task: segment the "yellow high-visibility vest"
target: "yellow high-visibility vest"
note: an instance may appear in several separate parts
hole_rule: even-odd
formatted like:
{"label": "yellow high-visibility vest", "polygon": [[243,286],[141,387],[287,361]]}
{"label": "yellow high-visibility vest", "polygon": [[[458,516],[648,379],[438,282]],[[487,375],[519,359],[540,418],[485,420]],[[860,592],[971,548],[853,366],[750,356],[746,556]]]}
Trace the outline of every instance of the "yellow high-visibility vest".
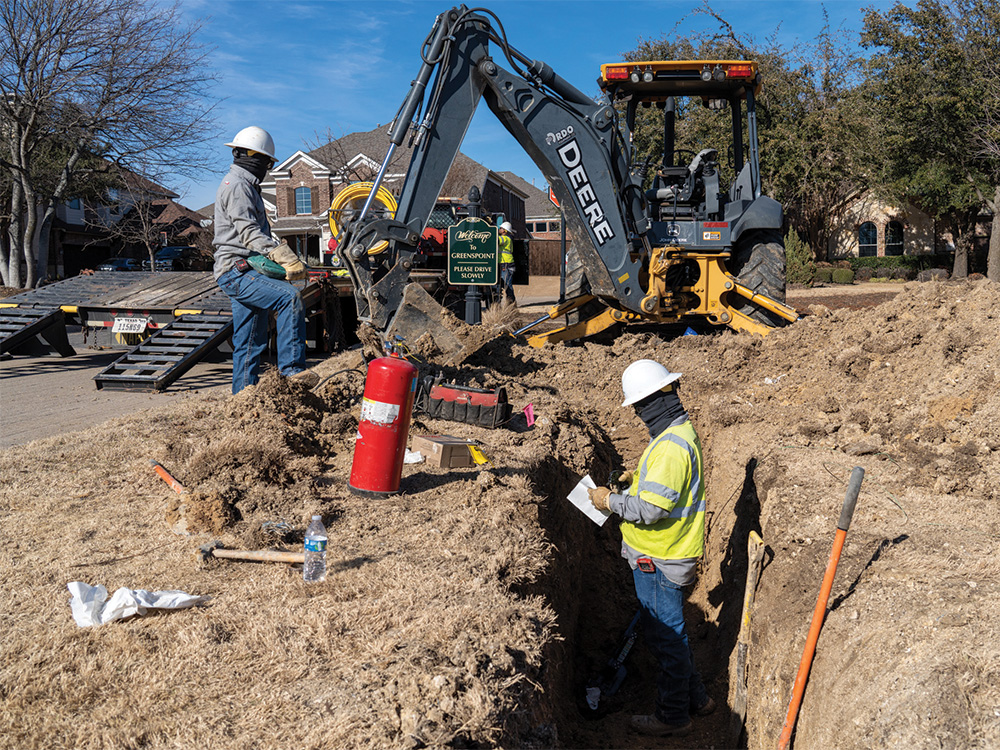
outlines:
{"label": "yellow high-visibility vest", "polygon": [[679,425],[670,427],[652,440],[643,453],[638,468],[634,473],[629,493],[649,503],[669,511],[669,515],[650,525],[635,523],[623,520],[620,526],[623,539],[628,545],[642,554],[661,559],[683,559],[700,557],[704,550],[705,497],[701,445],[693,426],[689,419]]}
{"label": "yellow high-visibility vest", "polygon": [[514,264],[514,260],[511,237],[507,235],[500,235],[498,238],[498,244],[500,252],[500,263]]}

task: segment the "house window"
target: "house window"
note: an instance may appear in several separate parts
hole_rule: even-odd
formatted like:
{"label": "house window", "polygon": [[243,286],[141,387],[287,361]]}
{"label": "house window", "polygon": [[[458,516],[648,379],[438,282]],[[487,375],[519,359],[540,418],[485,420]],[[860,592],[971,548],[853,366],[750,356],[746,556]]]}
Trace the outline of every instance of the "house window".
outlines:
{"label": "house window", "polygon": [[903,224],[897,221],[890,221],[885,228],[885,256],[898,256],[903,255]]}
{"label": "house window", "polygon": [[873,257],[877,255],[877,228],[875,224],[871,222],[864,222],[860,227],[858,232],[859,250],[859,257]]}
{"label": "house window", "polygon": [[295,189],[295,213],[299,215],[302,214],[312,214],[312,209],[311,188],[307,187],[300,187]]}
{"label": "house window", "polygon": [[72,210],[81,210],[81,198],[74,198],[66,202],[67,207]]}

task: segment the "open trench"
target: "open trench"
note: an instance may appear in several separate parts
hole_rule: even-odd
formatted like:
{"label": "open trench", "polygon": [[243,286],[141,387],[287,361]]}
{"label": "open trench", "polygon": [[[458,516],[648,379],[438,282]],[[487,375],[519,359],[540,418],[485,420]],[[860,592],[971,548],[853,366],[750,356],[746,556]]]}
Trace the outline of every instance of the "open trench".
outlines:
{"label": "open trench", "polygon": [[[549,721],[555,726],[554,745],[565,747],[747,747],[746,732],[730,708],[735,679],[730,662],[738,637],[747,571],[746,541],[751,530],[760,533],[761,499],[767,492],[757,483],[755,458],[743,464],[721,461],[712,469],[711,429],[702,428],[706,463],[709,470],[710,504],[706,519],[706,550],[696,583],[688,592],[685,615],[696,664],[718,708],[711,716],[695,719],[692,735],[677,739],[648,738],[629,730],[630,715],[654,711],[656,665],[640,635],[625,662],[626,678],[614,696],[603,700],[597,712],[589,710],[584,699],[586,685],[619,652],[625,632],[638,609],[630,569],[620,555],[621,536],[613,519],[600,528],[564,501],[579,477],[553,456],[542,462],[532,478],[537,491],[548,499],[540,508],[539,522],[555,548],[547,577],[533,585],[534,592],[543,592],[558,615],[559,640],[554,641],[547,657],[546,683],[532,712],[535,725]],[[589,422],[586,427],[592,446],[591,476],[603,477],[624,463],[611,435]]]}

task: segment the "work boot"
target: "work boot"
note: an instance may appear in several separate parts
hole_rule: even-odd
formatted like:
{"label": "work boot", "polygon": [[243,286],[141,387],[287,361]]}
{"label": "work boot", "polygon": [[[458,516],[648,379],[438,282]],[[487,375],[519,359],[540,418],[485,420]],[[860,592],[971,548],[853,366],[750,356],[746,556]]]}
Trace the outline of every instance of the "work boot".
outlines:
{"label": "work boot", "polygon": [[706,703],[699,708],[691,710],[691,716],[703,717],[708,715],[715,711],[716,705],[715,701],[710,696]]}
{"label": "work boot", "polygon": [[642,734],[661,737],[674,736],[685,736],[690,733],[692,726],[691,720],[680,724],[666,723],[660,720],[654,715],[632,715],[630,723],[632,728]]}
{"label": "work boot", "polygon": [[307,389],[312,389],[318,384],[320,379],[319,375],[311,370],[304,370],[287,377],[288,380],[295,383],[305,385]]}

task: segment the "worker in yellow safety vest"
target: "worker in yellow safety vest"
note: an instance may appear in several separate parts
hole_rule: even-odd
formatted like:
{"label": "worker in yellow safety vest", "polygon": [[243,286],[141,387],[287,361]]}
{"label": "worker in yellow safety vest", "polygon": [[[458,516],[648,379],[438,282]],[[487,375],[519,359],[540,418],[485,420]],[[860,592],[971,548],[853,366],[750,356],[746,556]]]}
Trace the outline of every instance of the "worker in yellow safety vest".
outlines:
{"label": "worker in yellow safety vest", "polygon": [[498,296],[502,297],[506,295],[511,302],[516,304],[513,287],[513,282],[515,267],[511,234],[513,228],[510,222],[504,221],[499,228],[498,244],[499,254],[499,267],[500,275]]}
{"label": "worker in yellow safety vest", "polygon": [[705,489],[703,460],[699,438],[677,393],[681,373],[671,372],[656,361],[644,359],[629,364],[622,376],[623,407],[632,406],[648,429],[652,439],[644,451],[634,472],[622,472],[617,481],[630,486],[619,494],[604,486],[588,490],[592,504],[598,509],[621,516],[622,554],[630,564],[641,613],[642,633],[658,662],[655,713],[632,716],[631,727],[640,733],[657,736],[684,736],[691,731],[691,716],[706,716],[715,708],[694,665],[683,615],[684,589],[694,582],[698,561],[704,550]]}

